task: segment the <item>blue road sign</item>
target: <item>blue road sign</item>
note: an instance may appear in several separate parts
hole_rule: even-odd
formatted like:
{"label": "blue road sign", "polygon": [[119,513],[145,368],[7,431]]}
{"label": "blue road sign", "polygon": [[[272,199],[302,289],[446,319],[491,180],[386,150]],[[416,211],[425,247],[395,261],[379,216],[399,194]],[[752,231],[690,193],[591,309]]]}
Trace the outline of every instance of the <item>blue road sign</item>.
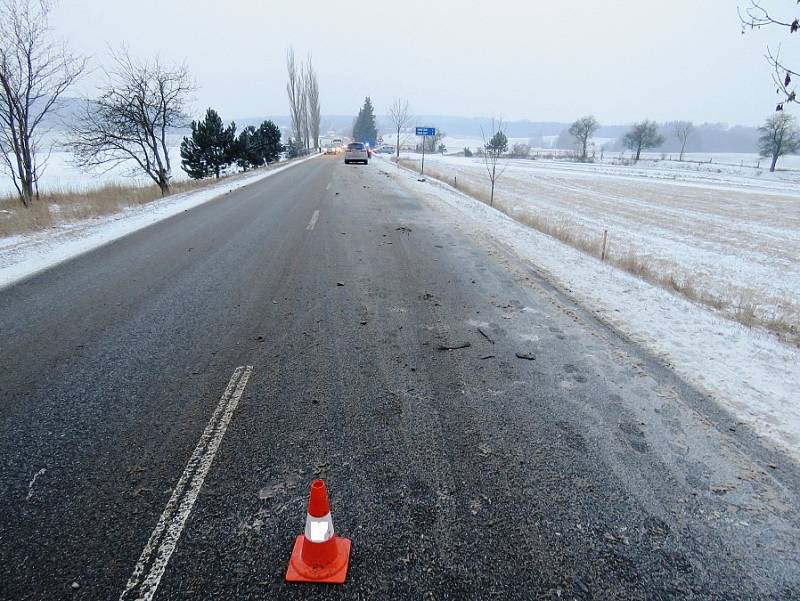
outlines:
{"label": "blue road sign", "polygon": [[416,127],[416,136],[436,136],[436,128],[432,127]]}

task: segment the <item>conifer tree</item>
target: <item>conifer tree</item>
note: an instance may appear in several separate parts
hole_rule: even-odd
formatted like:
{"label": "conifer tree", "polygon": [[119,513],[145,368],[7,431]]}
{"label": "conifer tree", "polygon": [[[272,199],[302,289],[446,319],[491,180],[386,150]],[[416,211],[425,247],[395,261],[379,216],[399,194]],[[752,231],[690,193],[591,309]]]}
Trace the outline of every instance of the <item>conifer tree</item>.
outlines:
{"label": "conifer tree", "polygon": [[241,131],[232,148],[233,152],[233,157],[237,165],[244,171],[262,166],[264,162],[263,154],[260,147],[258,132],[253,126],[248,126]]}
{"label": "conifer tree", "polygon": [[256,138],[261,156],[264,162],[268,164],[278,160],[280,152],[284,149],[281,144],[281,132],[277,125],[270,120],[266,120],[260,125],[256,133]]}
{"label": "conifer tree", "polygon": [[233,162],[234,158],[232,149],[235,139],[235,122],[225,127],[219,114],[213,109],[209,108],[203,121],[192,121],[191,126],[192,133],[191,139],[184,137],[181,147],[182,167],[191,178],[198,179],[214,175],[218,178],[222,170]]}
{"label": "conifer tree", "polygon": [[376,145],[378,135],[376,125],[374,110],[370,97],[366,97],[363,107],[360,110],[353,128],[353,137],[355,141],[366,143],[373,147]]}

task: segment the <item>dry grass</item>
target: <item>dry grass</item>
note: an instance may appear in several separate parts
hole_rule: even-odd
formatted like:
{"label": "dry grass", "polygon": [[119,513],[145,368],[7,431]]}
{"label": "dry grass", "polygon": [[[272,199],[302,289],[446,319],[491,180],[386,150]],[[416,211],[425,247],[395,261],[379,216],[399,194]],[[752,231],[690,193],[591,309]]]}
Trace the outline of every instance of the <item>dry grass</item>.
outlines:
{"label": "dry grass", "polygon": [[[676,293],[692,301],[715,309],[729,318],[750,328],[756,327],[765,329],[793,345],[800,346],[800,315],[774,314],[766,315],[754,298],[756,294],[749,292],[734,301],[697,286],[690,275],[678,272],[667,272],[656,266],[652,257],[638,253],[632,248],[615,248],[611,243],[606,249],[605,261],[624,271],[641,279]],[[589,232],[573,223],[565,220],[555,220],[504,204],[501,195],[495,194],[494,207],[511,217],[515,220],[595,257],[601,258],[602,248],[602,233]],[[426,175],[450,186],[455,186],[461,192],[488,205],[490,199],[488,187],[475,186],[433,167],[426,166]],[[402,158],[399,164],[413,170],[419,170],[419,162]]]}
{"label": "dry grass", "polygon": [[[65,223],[105,216],[123,211],[130,208],[144,205],[162,198],[159,188],[154,185],[140,185],[115,183],[88,190],[63,190],[43,193],[29,208],[24,208],[16,196],[0,197],[0,236],[7,236],[44,230]],[[207,187],[221,181],[214,179],[173,181],[171,195]],[[237,178],[244,174],[235,174],[223,179]]]}

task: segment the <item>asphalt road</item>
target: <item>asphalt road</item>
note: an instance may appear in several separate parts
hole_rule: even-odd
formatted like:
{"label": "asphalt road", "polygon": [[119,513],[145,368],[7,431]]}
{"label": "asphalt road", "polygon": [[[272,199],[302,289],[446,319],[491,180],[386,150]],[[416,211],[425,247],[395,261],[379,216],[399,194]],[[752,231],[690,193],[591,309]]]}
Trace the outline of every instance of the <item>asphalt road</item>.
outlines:
{"label": "asphalt road", "polygon": [[[346,167],[334,156],[310,161],[114,242],[0,292],[0,599],[34,599],[203,599],[800,599],[800,474],[796,463],[765,443],[659,362],[580,308],[500,247],[458,227],[428,200],[400,190],[383,162]],[[315,476],[327,479],[336,530],[354,541],[348,581],[340,587],[283,583],[293,539],[303,529],[308,486]]]}

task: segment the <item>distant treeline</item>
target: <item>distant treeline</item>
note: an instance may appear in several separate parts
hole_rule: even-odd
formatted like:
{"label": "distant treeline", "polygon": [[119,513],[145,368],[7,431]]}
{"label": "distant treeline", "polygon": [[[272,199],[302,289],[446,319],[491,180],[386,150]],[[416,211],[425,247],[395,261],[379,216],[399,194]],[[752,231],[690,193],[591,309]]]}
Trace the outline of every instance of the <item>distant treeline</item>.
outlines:
{"label": "distant treeline", "polygon": [[[755,152],[759,135],[757,127],[743,126],[731,126],[721,123],[696,124],[696,130],[688,142],[686,152]],[[435,126],[446,132],[448,136],[481,139],[481,126],[487,131],[491,126],[491,119],[436,115],[416,115],[413,125],[428,125]],[[570,138],[560,135],[569,128],[570,123],[560,122],[539,122],[520,120],[504,122],[504,130],[509,138],[524,138],[535,142],[539,137],[551,140],[553,136],[560,136],[564,142]],[[321,135],[330,131],[338,133],[349,131],[353,124],[354,115],[321,115]],[[269,119],[286,132],[290,131],[291,123],[288,115],[265,115],[265,116],[236,119],[240,127],[257,126]],[[620,149],[621,139],[628,130],[630,125],[602,125],[595,134],[595,138],[609,138],[618,141],[609,148],[615,150]],[[71,120],[73,116],[73,105],[77,105],[77,99],[65,98],[61,102],[64,106],[59,123],[49,124],[58,128]],[[661,148],[666,152],[679,151],[679,145],[666,124],[661,124],[660,131],[667,140]],[[389,117],[382,115],[377,115],[378,131],[391,130]],[[572,142],[565,142],[564,149],[573,149]],[[555,143],[555,148],[562,148],[560,141]]]}
{"label": "distant treeline", "polygon": [[[714,123],[696,124],[694,130],[687,142],[685,152],[707,153],[711,152],[750,153],[757,152],[759,135],[759,128],[744,126],[729,126],[725,124]],[[622,150],[624,147],[622,139],[629,128],[625,126],[601,126],[594,135],[595,138],[613,138],[614,142],[599,145],[597,149],[604,148],[608,150]],[[669,123],[659,124],[658,133],[664,137],[665,142],[657,148],[664,152],[681,152],[680,142],[675,136]],[[553,144],[553,148],[564,149],[574,149],[574,142],[565,127],[559,132],[559,136]]]}

